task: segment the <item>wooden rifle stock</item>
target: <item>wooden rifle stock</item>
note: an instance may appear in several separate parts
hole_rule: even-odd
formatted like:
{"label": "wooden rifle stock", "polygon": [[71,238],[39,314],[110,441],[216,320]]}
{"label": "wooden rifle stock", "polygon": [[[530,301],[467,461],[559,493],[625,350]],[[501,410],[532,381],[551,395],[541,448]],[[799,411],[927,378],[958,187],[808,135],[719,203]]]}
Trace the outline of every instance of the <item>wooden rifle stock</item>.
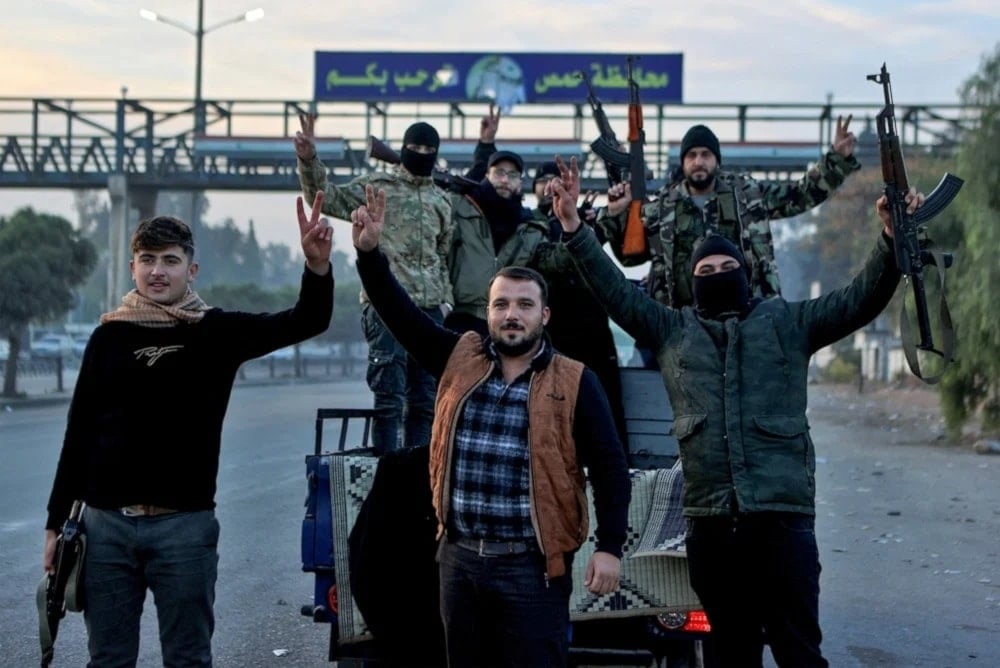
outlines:
{"label": "wooden rifle stock", "polygon": [[622,253],[627,258],[639,258],[647,254],[648,248],[646,236],[642,218],[642,202],[633,200],[629,205],[623,241]]}
{"label": "wooden rifle stock", "polygon": [[646,200],[644,148],[645,138],[643,126],[643,118],[638,86],[633,77],[632,64],[636,57],[630,55],[627,60],[627,78],[629,89],[629,101],[628,112],[629,130],[628,137],[630,170],[629,168],[631,196],[623,239],[622,254],[626,259],[642,259],[648,255],[648,245],[642,217],[642,207]]}
{"label": "wooden rifle stock", "polygon": [[[939,184],[924,201],[923,207],[913,214],[907,212],[906,196],[910,189],[895,120],[890,75],[884,62],[879,73],[868,75],[867,79],[883,86],[884,106],[875,118],[885,194],[892,223],[894,248],[897,267],[912,287],[918,332],[913,332],[905,300],[902,307],[900,327],[904,356],[913,374],[928,383],[936,383],[942,375],[925,376],[921,370],[917,350],[933,353],[942,359],[942,369],[953,360],[955,334],[944,292],[944,273],[951,263],[951,255],[926,248],[921,236],[921,225],[946,207],[957,194],[963,183],[962,179],[946,173]],[[926,265],[936,265],[939,277],[941,346],[936,348],[933,339],[923,272]]]}

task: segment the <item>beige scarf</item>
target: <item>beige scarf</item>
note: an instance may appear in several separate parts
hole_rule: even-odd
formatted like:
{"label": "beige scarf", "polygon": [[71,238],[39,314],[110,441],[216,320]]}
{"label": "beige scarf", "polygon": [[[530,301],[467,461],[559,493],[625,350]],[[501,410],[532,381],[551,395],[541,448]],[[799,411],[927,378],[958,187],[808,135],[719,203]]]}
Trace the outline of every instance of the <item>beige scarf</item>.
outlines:
{"label": "beige scarf", "polygon": [[198,323],[210,308],[195,292],[188,288],[179,301],[168,305],[160,304],[141,295],[137,290],[133,289],[122,298],[122,304],[116,310],[103,314],[100,318],[100,323],[115,322],[128,322],[142,326],[158,328],[174,326],[179,323]]}

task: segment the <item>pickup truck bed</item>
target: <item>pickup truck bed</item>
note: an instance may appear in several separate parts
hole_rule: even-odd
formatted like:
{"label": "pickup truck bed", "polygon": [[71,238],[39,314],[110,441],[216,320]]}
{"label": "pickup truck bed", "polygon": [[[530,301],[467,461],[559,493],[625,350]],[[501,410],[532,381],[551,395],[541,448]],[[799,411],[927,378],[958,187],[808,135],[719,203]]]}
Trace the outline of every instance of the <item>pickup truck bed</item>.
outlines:
{"label": "pickup truck bed", "polygon": [[[316,621],[331,624],[329,659],[341,662],[352,659],[373,666],[387,652],[373,638],[392,636],[391,646],[413,661],[419,647],[440,630],[436,614],[436,571],[433,562],[433,537],[428,544],[423,534],[434,529],[428,490],[402,492],[399,478],[391,483],[402,499],[414,500],[404,508],[409,518],[399,518],[402,532],[417,526],[421,534],[400,538],[400,549],[370,549],[363,567],[351,573],[351,543],[358,552],[361,540],[377,546],[378,531],[365,536],[367,525],[393,522],[397,518],[370,519],[374,511],[363,504],[375,480],[379,460],[367,446],[372,412],[366,409],[318,409],[314,453],[306,457],[309,490],[302,534],[302,569],[315,575],[314,601],[301,610]],[[595,596],[581,588],[582,572],[594,548],[593,534],[574,558],[574,589],[571,599],[572,640],[571,659],[578,665],[620,664],[647,665],[664,663],[672,668],[701,665],[700,644],[706,628],[689,624],[700,604],[689,584],[683,546],[684,523],[679,509],[682,474],[676,462],[678,445],[670,434],[673,420],[658,371],[623,367],[622,378],[631,461],[633,494],[620,590],[606,596]],[[370,625],[360,610],[373,608],[373,600],[383,609],[395,602],[394,616],[373,615]],[[324,452],[324,433],[339,426],[336,451]],[[409,463],[426,481],[426,453],[421,460]],[[435,665],[440,647],[431,645],[425,665]],[[422,455],[414,452],[402,456],[411,460]],[[381,470],[379,476],[399,475]]]}

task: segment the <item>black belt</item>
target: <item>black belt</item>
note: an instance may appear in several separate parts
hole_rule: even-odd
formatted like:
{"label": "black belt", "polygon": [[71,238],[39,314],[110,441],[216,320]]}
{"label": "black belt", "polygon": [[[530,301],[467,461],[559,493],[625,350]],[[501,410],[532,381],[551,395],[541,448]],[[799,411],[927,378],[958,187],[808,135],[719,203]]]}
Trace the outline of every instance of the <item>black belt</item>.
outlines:
{"label": "black belt", "polygon": [[122,515],[130,517],[149,516],[158,516],[180,512],[174,509],[150,505],[140,504],[137,504],[118,508]]}
{"label": "black belt", "polygon": [[481,557],[491,557],[522,554],[538,550],[536,541],[508,541],[466,538],[450,538],[451,543],[461,548],[476,552]]}

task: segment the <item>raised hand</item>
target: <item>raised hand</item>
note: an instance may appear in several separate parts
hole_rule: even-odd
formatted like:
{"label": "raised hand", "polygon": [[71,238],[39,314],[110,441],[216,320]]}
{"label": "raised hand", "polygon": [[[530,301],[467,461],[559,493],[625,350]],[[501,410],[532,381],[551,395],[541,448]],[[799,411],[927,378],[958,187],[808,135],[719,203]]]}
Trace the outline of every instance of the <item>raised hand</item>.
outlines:
{"label": "raised hand", "polygon": [[856,137],[853,132],[848,131],[849,125],[852,119],[853,115],[849,114],[845,122],[842,116],[838,116],[835,136],[833,142],[833,150],[845,158],[849,158],[853,153],[856,142]]}
{"label": "raised hand", "polygon": [[299,118],[301,130],[297,131],[294,140],[295,149],[298,158],[304,161],[312,161],[317,155],[316,150],[314,128],[316,118],[315,114],[300,113]]}
{"label": "raised hand", "polygon": [[565,232],[574,232],[580,225],[580,217],[577,208],[580,192],[579,169],[575,155],[571,159],[568,166],[561,157],[557,155],[555,160],[560,172],[560,176],[550,180],[546,187],[546,194],[552,198],[553,214],[558,218]]}
{"label": "raised hand", "polygon": [[[891,215],[888,208],[888,198],[883,194],[876,202],[876,212],[880,219],[883,225],[883,230],[888,237],[893,237],[893,231]],[[906,212],[911,215],[924,204],[925,200],[924,194],[917,191],[915,187],[911,187],[903,199],[907,205]]]}
{"label": "raised hand", "polygon": [[480,142],[489,144],[494,143],[498,129],[501,113],[498,109],[494,112],[494,103],[491,101],[488,114],[481,119],[480,130]]}
{"label": "raised hand", "polygon": [[608,202],[607,209],[607,213],[612,216],[616,216],[625,211],[632,200],[630,185],[628,181],[612,185],[607,192]]}
{"label": "raised hand", "polygon": [[380,189],[377,190],[369,183],[365,188],[366,204],[359,207],[351,212],[352,232],[353,242],[356,248],[362,251],[371,251],[377,247],[384,224],[384,217],[386,206],[386,192]]}
{"label": "raised hand", "polygon": [[325,275],[329,269],[329,260],[333,245],[333,231],[327,220],[321,216],[324,193],[320,192],[315,197],[310,214],[306,216],[304,200],[300,195],[297,199],[297,212],[301,244],[307,267],[316,274]]}
{"label": "raised hand", "polygon": [[597,216],[597,210],[594,206],[594,203],[597,197],[597,192],[588,190],[584,195],[583,201],[578,208],[578,212],[585,223],[590,224],[595,223]]}

